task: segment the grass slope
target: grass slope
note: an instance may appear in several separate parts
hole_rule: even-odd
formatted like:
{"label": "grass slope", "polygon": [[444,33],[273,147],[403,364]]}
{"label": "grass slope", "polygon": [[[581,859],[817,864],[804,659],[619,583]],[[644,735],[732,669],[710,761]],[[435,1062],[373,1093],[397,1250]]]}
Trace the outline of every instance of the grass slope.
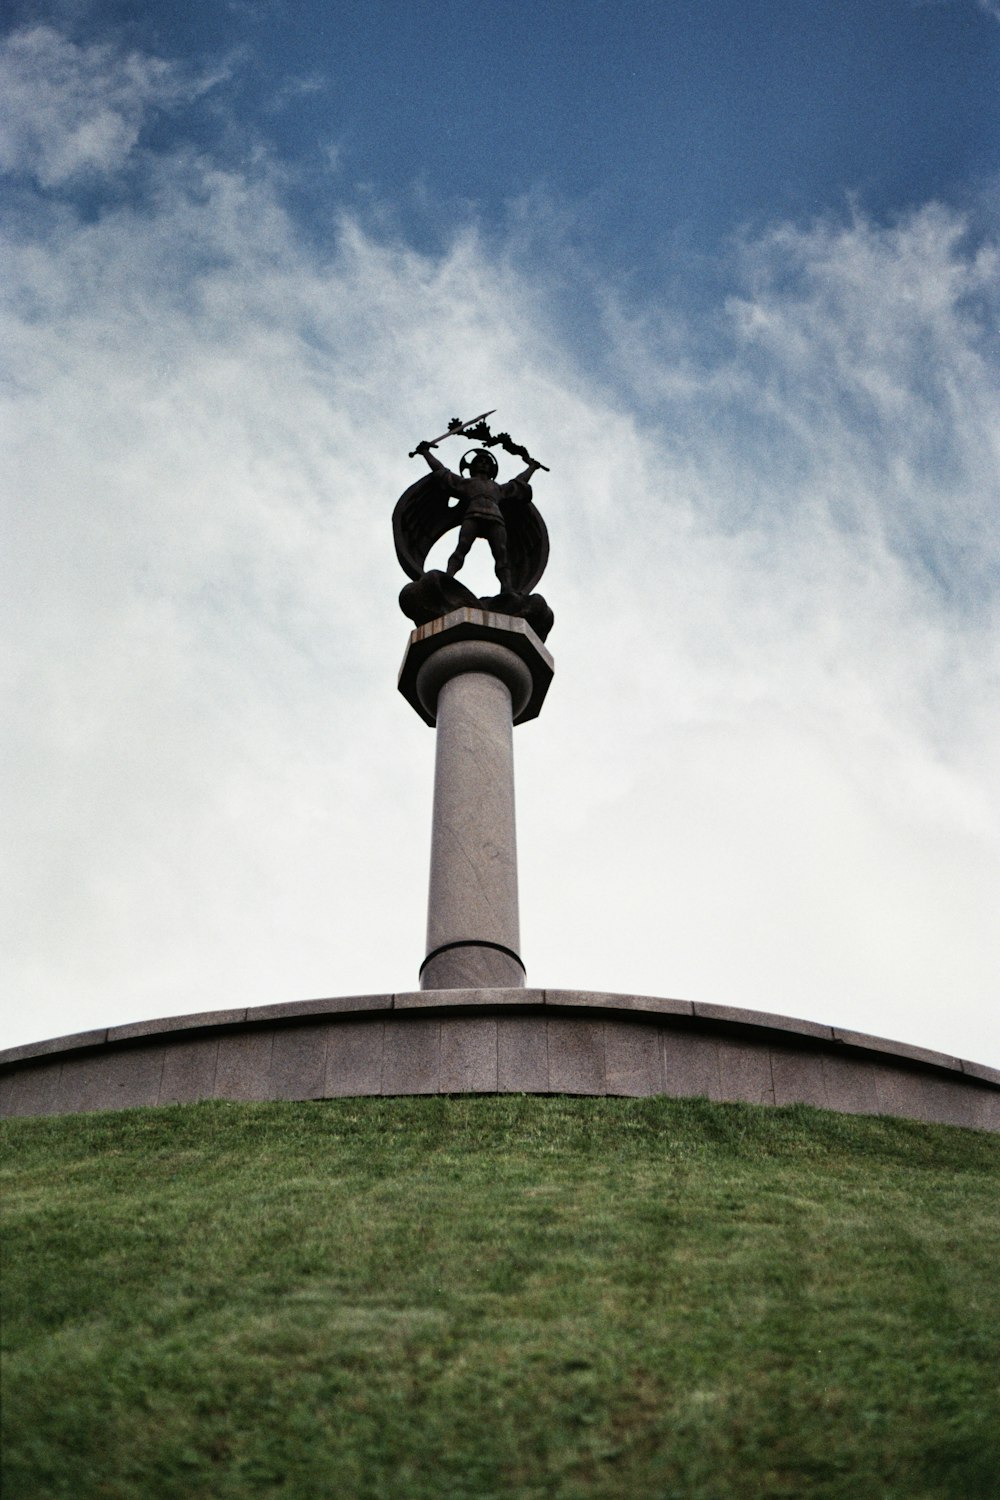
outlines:
{"label": "grass slope", "polygon": [[103,1497],[509,1497],[900,1497],[996,1497],[1000,1483],[999,1147],[994,1137],[942,1127],[697,1101],[510,1098],[427,1099],[235,1106],[221,1104],[6,1123],[4,1492],[6,1500]]}

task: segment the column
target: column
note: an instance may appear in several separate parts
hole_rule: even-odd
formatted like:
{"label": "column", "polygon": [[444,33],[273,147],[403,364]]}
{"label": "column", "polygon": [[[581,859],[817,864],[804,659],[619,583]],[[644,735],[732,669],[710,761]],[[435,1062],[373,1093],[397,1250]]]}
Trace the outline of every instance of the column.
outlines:
{"label": "column", "polygon": [[413,633],[401,676],[400,689],[425,721],[436,725],[436,754],[426,955],[420,974],[421,989],[518,987],[526,982],[520,954],[512,726],[538,713],[552,674],[551,657],[524,621],[465,608]]}

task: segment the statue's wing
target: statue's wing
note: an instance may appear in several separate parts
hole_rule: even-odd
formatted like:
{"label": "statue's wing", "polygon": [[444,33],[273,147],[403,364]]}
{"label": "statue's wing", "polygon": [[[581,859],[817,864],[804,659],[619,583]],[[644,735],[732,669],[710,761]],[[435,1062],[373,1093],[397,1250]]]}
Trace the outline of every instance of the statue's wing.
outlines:
{"label": "statue's wing", "polygon": [[397,557],[406,574],[413,580],[423,577],[425,559],[436,541],[447,531],[460,523],[466,506],[466,502],[451,503],[452,499],[448,478],[438,471],[432,471],[411,485],[398,500],[393,513],[393,533]]}
{"label": "statue's wing", "polygon": [[549,552],[548,534],[543,518],[532,502],[531,486],[526,481],[512,481],[504,487],[507,492],[499,504],[506,524],[508,561],[511,571],[512,588],[517,593],[526,595],[532,592],[540,579],[547,564]]}

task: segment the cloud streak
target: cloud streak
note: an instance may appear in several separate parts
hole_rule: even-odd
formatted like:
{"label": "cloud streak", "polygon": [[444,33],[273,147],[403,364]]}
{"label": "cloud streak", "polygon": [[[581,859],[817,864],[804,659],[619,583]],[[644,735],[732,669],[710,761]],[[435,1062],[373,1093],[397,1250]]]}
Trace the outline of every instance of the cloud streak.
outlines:
{"label": "cloud streak", "polygon": [[175,108],[210,88],[218,75],[196,79],[174,63],[134,51],[127,52],[108,44],[79,45],[49,26],[41,25],[12,32],[0,45],[0,84],[6,104],[0,129],[0,171],[29,174],[44,189],[55,189],[120,171],[137,146],[144,124],[155,111]]}
{"label": "cloud streak", "polygon": [[[5,398],[13,488],[6,604],[20,647],[9,671],[11,781],[17,792],[6,881],[17,897],[4,943],[7,991],[19,1000],[6,1041],[173,1011],[413,985],[421,955],[433,739],[393,690],[406,634],[388,525],[393,500],[415,474],[404,453],[452,413],[496,405],[506,427],[552,465],[536,489],[554,544],[544,588],[556,610],[557,679],[542,720],[517,733],[523,929],[532,983],[681,994],[820,1018],[997,1061],[993,916],[1000,890],[996,612],[997,244],[934,204],[887,228],[865,220],[777,228],[741,246],[727,300],[695,319],[668,305],[624,312],[606,288],[581,312],[602,352],[600,373],[566,334],[544,258],[466,231],[433,256],[360,224],[348,208],[322,250],[300,236],[266,160],[240,171],[188,152],[150,154],[141,144],[142,115],[183,86],[154,66],[100,49],[65,51],[52,36],[17,51],[25,77],[48,68],[41,123],[15,160],[42,188],[9,242],[3,336],[12,371]],[[55,190],[127,159],[145,174],[144,193],[83,220]],[[52,119],[88,121],[110,96],[120,125],[58,152]]]}

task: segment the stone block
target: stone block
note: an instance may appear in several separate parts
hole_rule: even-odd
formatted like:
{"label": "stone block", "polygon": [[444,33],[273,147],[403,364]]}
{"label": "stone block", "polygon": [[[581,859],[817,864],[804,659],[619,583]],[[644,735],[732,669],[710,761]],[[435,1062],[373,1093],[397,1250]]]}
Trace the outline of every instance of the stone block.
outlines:
{"label": "stone block", "polygon": [[418,1016],[404,1019],[393,1017],[385,1021],[382,1079],[382,1094],[389,1095],[430,1094],[439,1092],[440,1064],[440,1022],[437,1018]]}
{"label": "stone block", "polygon": [[265,1100],[271,1096],[270,1071],[273,1035],[270,1030],[235,1033],[224,1033],[219,1036],[215,1086],[215,1097],[237,1101]]}
{"label": "stone block", "polygon": [[834,1028],[833,1033],[836,1040],[846,1045],[880,1053],[887,1053],[906,1060],[923,1063],[953,1071],[962,1071],[962,1065],[960,1060],[952,1056],[912,1045],[839,1028]]}
{"label": "stone block", "polygon": [[4,1109],[4,1115],[27,1117],[59,1113],[60,1080],[63,1063],[61,1059],[57,1058],[49,1062],[21,1068],[9,1076],[10,1089]]}
{"label": "stone block", "polygon": [[665,1026],[661,1030],[664,1079],[664,1093],[673,1097],[702,1097],[719,1101],[721,1094],[717,1038],[700,1033],[678,1030]]}
{"label": "stone block", "polygon": [[80,1113],[152,1105],[158,1102],[164,1054],[159,1046],[101,1052],[64,1060],[59,1085],[56,1113]]}
{"label": "stone block", "polygon": [[54,1113],[79,1113],[99,1110],[107,1107],[107,1057],[99,1053],[78,1057],[68,1057],[63,1062]]}
{"label": "stone block", "polygon": [[549,1093],[547,1020],[543,1015],[501,1015],[497,1018],[498,1038],[498,1088],[500,1092],[523,1093]]}
{"label": "stone block", "polygon": [[515,1005],[520,1006],[535,1004],[542,1006],[545,995],[544,990],[519,987],[469,987],[458,988],[430,989],[397,993],[394,997],[394,1009],[399,1011],[440,1007],[480,1009]]}
{"label": "stone block", "polygon": [[921,1120],[931,1119],[927,1112],[927,1101],[920,1087],[920,1079],[916,1073],[873,1061],[871,1067],[876,1089],[879,1113]]}
{"label": "stone block", "polygon": [[606,1010],[637,1011],[659,1014],[692,1016],[693,1012],[692,1002],[686,1000],[615,994],[611,993],[548,989],[544,991],[545,1004],[556,1007],[599,1008]]}
{"label": "stone block", "polygon": [[694,1002],[678,997],[659,997],[635,995],[624,996],[630,1010],[654,1012],[666,1016],[676,1015],[694,1017]]}
{"label": "stone block", "polygon": [[382,1092],[384,1022],[381,1018],[362,1021],[338,1021],[330,1026],[327,1043],[324,1094],[326,1098],[374,1096]]}
{"label": "stone block", "polygon": [[952,1110],[948,1110],[943,1119],[938,1110],[941,1101],[926,1086],[927,1075],[915,1071],[872,1062],[872,1071],[875,1082],[880,1114],[931,1122],[961,1124],[965,1121],[951,1118]]}
{"label": "stone block", "polygon": [[177,1103],[191,1103],[215,1097],[215,1085],[219,1040],[217,1036],[168,1043],[164,1048],[164,1057],[158,1102],[162,1105]]}
{"label": "stone block", "polygon": [[962,1071],[969,1076],[990,1083],[998,1089],[998,1097],[1000,1097],[1000,1070],[986,1065],[962,1059],[961,1065]]}
{"label": "stone block", "polygon": [[165,1036],[173,1032],[195,1031],[210,1026],[238,1025],[243,1022],[247,1013],[245,1008],[209,1011],[136,1022],[110,1028],[106,1037],[110,1043],[149,1037]]}
{"label": "stone block", "polygon": [[271,1097],[275,1099],[309,1099],[324,1098],[325,1092],[327,1044],[331,1026],[327,1023],[283,1026],[274,1032],[271,1060]]}
{"label": "stone block", "polygon": [[662,1056],[658,1026],[652,1021],[648,1022],[608,1017],[604,1023],[606,1094],[627,1097],[641,1097],[661,1094],[663,1090]]}
{"label": "stone block", "polygon": [[994,1132],[1000,1132],[1000,1091],[969,1086],[968,1090],[970,1097],[972,1123],[974,1128]]}
{"label": "stone block", "polygon": [[607,1093],[603,1020],[577,1019],[567,1016],[550,1015],[547,1020],[550,1091],[579,1095],[603,1095]]}
{"label": "stone block", "polygon": [[334,1016],[346,1013],[376,1012],[392,1009],[394,997],[390,994],[369,995],[312,999],[250,1007],[246,1013],[247,1021],[277,1021],[309,1016]]}
{"label": "stone block", "polygon": [[973,1127],[975,1122],[975,1111],[968,1085],[945,1074],[917,1073],[913,1075],[922,1112],[917,1118],[968,1128]]}
{"label": "stone block", "polygon": [[878,1115],[879,1111],[878,1096],[871,1062],[862,1057],[830,1054],[822,1056],[822,1069],[827,1107],[843,1113]]}
{"label": "stone block", "polygon": [[828,1107],[823,1070],[823,1059],[820,1054],[771,1046],[771,1068],[774,1093],[774,1103],[779,1106],[797,1103],[804,1103],[823,1108]]}
{"label": "stone block", "polygon": [[105,1028],[19,1045],[0,1051],[0,1063],[9,1064],[103,1045],[107,1039],[107,1029]]}
{"label": "stone block", "polygon": [[115,1063],[109,1070],[111,1108],[151,1107],[158,1103],[164,1060],[164,1050],[159,1044],[127,1048],[109,1055],[109,1063]]}
{"label": "stone block", "polygon": [[744,1102],[773,1106],[774,1100],[770,1049],[765,1042],[734,1040],[723,1037],[718,1040],[719,1101]]}
{"label": "stone block", "polygon": [[712,1021],[759,1027],[781,1031],[789,1031],[801,1036],[829,1040],[833,1039],[833,1028],[819,1023],[791,1018],[776,1014],[710,1003],[694,1002],[694,1016]]}
{"label": "stone block", "polygon": [[491,1017],[458,1016],[442,1018],[440,1022],[440,1066],[439,1091],[443,1093],[496,1092],[498,1080],[498,1045],[497,1020]]}

